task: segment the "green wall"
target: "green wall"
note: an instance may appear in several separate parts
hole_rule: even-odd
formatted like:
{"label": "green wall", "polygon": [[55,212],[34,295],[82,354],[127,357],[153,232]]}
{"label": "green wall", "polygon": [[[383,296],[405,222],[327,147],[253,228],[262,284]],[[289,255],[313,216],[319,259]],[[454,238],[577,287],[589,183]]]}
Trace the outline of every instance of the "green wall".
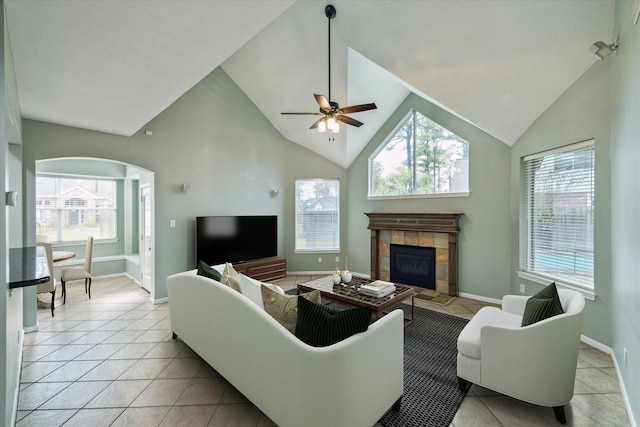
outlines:
{"label": "green wall", "polygon": [[[345,180],[346,170],[283,138],[225,73],[218,68],[130,138],[29,120],[23,121],[25,145],[22,165],[32,177],[36,160],[64,157],[90,157],[116,160],[144,168],[155,173],[154,189],[155,227],[155,299],[166,297],[166,276],[195,267],[194,241],[195,217],[201,215],[276,214],[279,218],[279,255],[287,257],[289,270],[333,270],[334,263],[325,256],[322,264],[317,264],[317,256],[295,255],[293,251],[294,205],[293,180],[297,177],[330,177]],[[34,205],[27,207],[26,225],[34,222]],[[179,192],[181,183],[191,183],[191,189],[187,194]],[[144,136],[144,129],[153,130],[153,137]],[[279,194],[273,198],[269,192],[278,188]],[[176,228],[169,228],[169,221],[176,220]]]}
{"label": "green wall", "polygon": [[585,335],[607,346],[611,345],[611,327],[610,312],[612,305],[612,288],[611,284],[610,199],[611,190],[610,179],[611,169],[609,159],[610,135],[610,61],[606,60],[595,64],[537,119],[511,149],[511,177],[512,249],[511,254],[512,269],[511,293],[519,293],[519,284],[525,284],[526,294],[531,295],[543,288],[541,284],[518,278],[515,272],[521,269],[519,253],[525,239],[521,236],[526,228],[526,223],[522,222],[524,208],[521,204],[520,184],[523,176],[522,157],[531,154],[593,138],[595,142],[595,195],[596,199],[595,214],[595,291],[597,295],[594,301],[587,301],[583,329]]}
{"label": "green wall", "polygon": [[[620,35],[620,47],[611,57],[611,122],[612,126],[611,143],[611,257],[612,273],[611,280],[613,304],[610,313],[613,324],[613,339],[612,346],[619,368],[620,376],[625,386],[631,410],[637,423],[640,416],[640,311],[640,225],[638,220],[640,216],[640,23],[633,25],[630,19],[633,2],[620,0],[616,2],[615,33]],[[623,353],[625,347],[628,351],[628,359],[625,367]]]}
{"label": "green wall", "polygon": [[[18,289],[10,291],[8,287],[8,260],[9,237],[7,230],[9,222],[8,209],[19,209],[17,208],[4,208],[5,203],[0,211],[0,280],[0,325],[0,424],[8,426],[13,424],[16,414],[18,389],[23,337],[23,289]],[[9,148],[9,137],[15,144],[22,142],[15,136],[20,134],[20,130],[13,126],[9,117],[10,111],[9,104],[13,105],[14,111],[19,111],[19,102],[17,98],[16,84],[11,53],[8,42],[8,36],[5,18],[4,2],[0,2],[0,36],[3,48],[0,57],[0,174],[5,192],[9,181],[9,170],[7,166],[10,157]],[[11,156],[18,159],[20,155],[18,146],[12,146]],[[7,101],[10,95],[11,102]]]}
{"label": "green wall", "polygon": [[[509,147],[503,143],[468,123],[415,95],[409,95],[351,165],[348,171],[349,196],[347,217],[348,230],[349,266],[351,270],[370,273],[370,232],[367,228],[368,218],[364,213],[375,212],[408,213],[418,212],[431,213],[464,213],[459,222],[461,230],[459,237],[459,291],[466,294],[499,299],[509,291],[509,179]],[[470,193],[469,197],[444,197],[388,200],[368,200],[368,158],[394,129],[410,109],[416,110],[468,141],[470,145],[469,163]]]}
{"label": "green wall", "polygon": [[[637,317],[640,312],[640,288],[637,283],[640,272],[640,226],[637,221],[640,216],[640,171],[638,167],[640,158],[640,118],[640,24],[634,25],[630,19],[633,5],[630,1],[618,0],[616,4],[615,29],[611,39],[620,36],[620,48],[603,61],[597,62],[537,119],[516,143],[511,151],[511,223],[512,269],[511,292],[516,293],[521,282],[527,284],[527,294],[535,293],[541,286],[518,278],[515,273],[520,267],[518,254],[521,243],[520,205],[521,159],[525,155],[588,139],[595,138],[596,166],[595,291],[597,295],[594,301],[587,301],[583,329],[584,335],[611,348],[622,385],[626,393],[630,418],[635,419],[640,413],[640,324]],[[624,360],[624,347],[628,352],[626,366]]]}

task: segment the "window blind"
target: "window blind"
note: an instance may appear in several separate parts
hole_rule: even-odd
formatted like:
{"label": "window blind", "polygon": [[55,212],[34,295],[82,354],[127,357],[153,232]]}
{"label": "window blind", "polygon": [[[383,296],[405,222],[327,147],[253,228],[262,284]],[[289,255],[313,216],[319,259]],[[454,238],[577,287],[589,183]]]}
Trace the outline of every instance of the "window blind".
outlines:
{"label": "window blind", "polygon": [[295,217],[296,251],[339,251],[340,243],[339,181],[336,179],[297,179],[295,184],[296,198],[296,212]]}
{"label": "window blind", "polygon": [[527,240],[525,262],[525,271],[545,276],[551,279],[593,290],[594,266],[594,180],[594,145],[592,140],[524,158],[525,185],[527,212]]}

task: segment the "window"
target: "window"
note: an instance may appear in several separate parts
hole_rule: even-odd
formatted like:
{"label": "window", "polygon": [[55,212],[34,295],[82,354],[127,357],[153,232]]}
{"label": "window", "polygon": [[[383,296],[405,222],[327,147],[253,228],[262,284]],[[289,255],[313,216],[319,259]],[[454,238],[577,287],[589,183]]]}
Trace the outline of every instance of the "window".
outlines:
{"label": "window", "polygon": [[593,290],[594,264],[594,144],[592,140],[529,156],[524,158],[524,165],[526,204],[527,239],[524,271],[583,288]]}
{"label": "window", "polygon": [[37,233],[46,235],[49,242],[68,242],[85,240],[89,235],[93,235],[95,239],[103,239],[116,238],[116,181],[112,179],[97,179],[36,175],[36,215]]}
{"label": "window", "polygon": [[339,251],[340,247],[339,183],[338,179],[297,179],[295,183],[296,210],[295,217],[295,233],[296,239],[295,250],[300,252],[309,251],[317,252],[322,251]]}
{"label": "window", "polygon": [[469,143],[413,109],[403,120],[400,125],[384,142],[369,159],[369,197],[402,196],[455,193],[467,193],[469,186],[468,162],[469,154]]}

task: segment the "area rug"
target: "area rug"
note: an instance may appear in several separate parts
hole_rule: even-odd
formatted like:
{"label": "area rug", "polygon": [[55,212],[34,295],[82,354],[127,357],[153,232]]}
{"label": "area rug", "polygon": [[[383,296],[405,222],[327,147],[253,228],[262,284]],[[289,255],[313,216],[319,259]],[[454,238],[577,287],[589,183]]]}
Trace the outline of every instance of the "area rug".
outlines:
{"label": "area rug", "polygon": [[420,292],[416,293],[415,298],[445,306],[452,302],[456,298],[453,296],[435,291],[429,290],[425,290]]}
{"label": "area rug", "polygon": [[386,427],[432,426],[437,427],[450,425],[468,390],[462,391],[458,387],[456,371],[457,337],[469,320],[442,313],[415,307],[415,322],[405,329],[404,376],[404,392],[400,412],[389,410],[378,422]]}

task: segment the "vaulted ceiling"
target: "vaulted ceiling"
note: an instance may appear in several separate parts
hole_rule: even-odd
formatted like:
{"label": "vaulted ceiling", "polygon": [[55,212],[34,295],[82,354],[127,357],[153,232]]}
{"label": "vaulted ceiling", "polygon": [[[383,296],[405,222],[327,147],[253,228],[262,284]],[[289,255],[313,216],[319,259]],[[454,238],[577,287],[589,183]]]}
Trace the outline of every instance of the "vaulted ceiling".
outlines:
{"label": "vaulted ceiling", "polygon": [[13,53],[22,117],[127,136],[131,136],[217,67],[221,66],[283,136],[343,166],[348,166],[410,92],[423,96],[511,146],[533,121],[597,60],[587,49],[594,41],[612,42],[614,0],[545,0],[371,1],[333,0],[338,15],[331,22],[331,98],[342,106],[375,102],[379,109],[352,115],[366,124],[359,128],[343,126],[332,143],[325,135],[308,129],[315,116],[281,116],[282,111],[317,111],[313,93],[328,95],[327,24],[324,8],[328,1],[253,0],[233,1],[130,1],[5,0],[10,43]]}

